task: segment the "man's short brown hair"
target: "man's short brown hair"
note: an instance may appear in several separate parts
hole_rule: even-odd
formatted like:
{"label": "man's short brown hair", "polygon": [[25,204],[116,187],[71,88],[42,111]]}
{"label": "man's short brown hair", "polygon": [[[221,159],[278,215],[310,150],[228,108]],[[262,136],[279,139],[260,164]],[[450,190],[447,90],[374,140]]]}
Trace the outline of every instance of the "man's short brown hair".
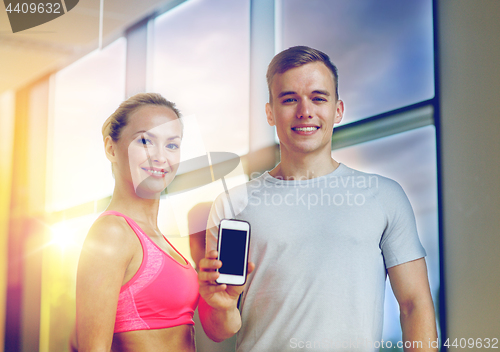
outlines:
{"label": "man's short brown hair", "polygon": [[293,68],[299,67],[306,64],[314,62],[321,62],[332,72],[334,80],[335,90],[335,95],[337,100],[339,99],[338,88],[338,74],[336,66],[331,62],[328,55],[316,49],[305,46],[293,46],[281,52],[274,57],[268,67],[266,76],[269,92],[269,102],[272,103],[272,96],[271,87],[273,78],[277,74],[281,74]]}

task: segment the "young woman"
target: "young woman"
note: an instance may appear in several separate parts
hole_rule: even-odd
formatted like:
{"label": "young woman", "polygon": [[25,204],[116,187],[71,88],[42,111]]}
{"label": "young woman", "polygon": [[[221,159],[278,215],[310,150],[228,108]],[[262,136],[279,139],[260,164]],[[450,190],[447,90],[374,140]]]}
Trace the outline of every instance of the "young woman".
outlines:
{"label": "young woman", "polygon": [[102,129],[106,156],[110,160],[115,180],[115,187],[111,201],[106,211],[93,224],[84,243],[78,266],[76,297],[77,318],[76,323],[76,333],[72,340],[72,349],[80,352],[93,351],[119,352],[195,351],[193,314],[198,302],[198,284],[196,272],[188,262],[168,241],[161,233],[157,225],[160,194],[175,176],[180,158],[180,146],[183,130],[179,112],[174,105],[158,94],[144,93],[136,95],[125,101],[105,123]]}

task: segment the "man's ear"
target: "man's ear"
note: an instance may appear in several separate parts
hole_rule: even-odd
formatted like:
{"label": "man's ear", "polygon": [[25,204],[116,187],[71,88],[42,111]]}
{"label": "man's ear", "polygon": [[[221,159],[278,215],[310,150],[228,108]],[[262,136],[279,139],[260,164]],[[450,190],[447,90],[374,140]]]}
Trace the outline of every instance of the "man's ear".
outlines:
{"label": "man's ear", "polygon": [[105,152],[107,159],[111,162],[115,162],[117,157],[116,152],[116,145],[115,143],[109,135],[105,137],[104,142]]}
{"label": "man's ear", "polygon": [[274,120],[274,118],[271,105],[269,104],[271,103],[266,103],[266,105],[265,107],[268,124],[271,126],[275,126],[276,124]]}
{"label": "man's ear", "polygon": [[338,100],[336,104],[336,110],[335,115],[334,124],[338,124],[341,122],[344,115],[344,104],[342,100]]}

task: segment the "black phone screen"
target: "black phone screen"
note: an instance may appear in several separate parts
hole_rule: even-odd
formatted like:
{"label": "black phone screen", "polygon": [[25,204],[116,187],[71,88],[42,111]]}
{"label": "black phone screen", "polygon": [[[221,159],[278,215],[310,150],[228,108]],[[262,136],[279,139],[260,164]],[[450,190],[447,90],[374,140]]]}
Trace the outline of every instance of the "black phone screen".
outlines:
{"label": "black phone screen", "polygon": [[219,271],[221,274],[240,275],[244,275],[245,256],[245,252],[247,232],[245,231],[230,229],[222,229],[220,248],[220,260],[222,261],[222,265]]}

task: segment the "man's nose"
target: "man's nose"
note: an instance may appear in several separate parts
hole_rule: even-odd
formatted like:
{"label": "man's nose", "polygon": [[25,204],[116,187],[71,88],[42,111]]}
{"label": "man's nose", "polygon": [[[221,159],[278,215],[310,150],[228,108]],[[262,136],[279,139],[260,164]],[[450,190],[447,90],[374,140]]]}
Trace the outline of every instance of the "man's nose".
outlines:
{"label": "man's nose", "polygon": [[311,104],[308,100],[301,100],[298,105],[297,117],[300,118],[310,118],[312,117],[312,113]]}

